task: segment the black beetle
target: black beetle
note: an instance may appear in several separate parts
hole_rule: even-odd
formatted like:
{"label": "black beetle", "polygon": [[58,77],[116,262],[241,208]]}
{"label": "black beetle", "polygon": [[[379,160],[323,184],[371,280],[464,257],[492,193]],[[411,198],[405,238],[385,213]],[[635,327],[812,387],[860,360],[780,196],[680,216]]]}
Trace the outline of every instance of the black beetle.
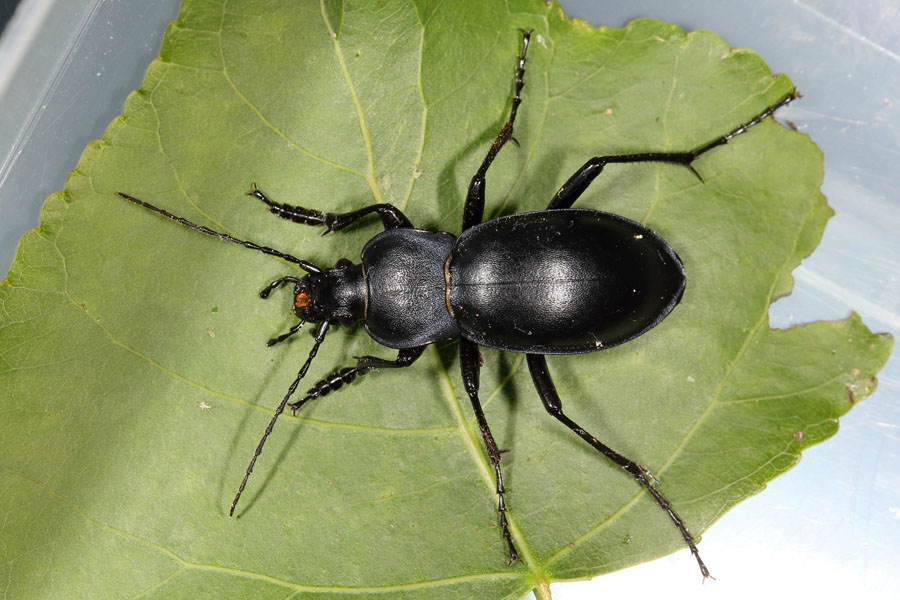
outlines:
{"label": "black beetle", "polygon": [[608,163],[662,162],[680,164],[695,172],[691,163],[706,152],[729,141],[800,96],[795,91],[721,137],[689,152],[654,152],[593,157],[560,188],[544,211],[516,214],[483,222],[485,175],[500,149],[511,139],[521,93],[530,32],[524,31],[510,115],[471,181],[465,203],[461,236],[415,229],[403,213],[391,204],[375,204],[345,214],[326,213],[271,201],[254,185],[250,195],[265,203],[272,214],[301,224],[326,227],[326,233],[338,231],[371,213],[377,213],[386,229],[363,246],[360,265],[341,258],[333,269],[323,269],[291,255],[205,228],[122,192],[120,196],[193,229],[292,262],[308,273],[302,277],[286,276],[273,281],[259,293],[263,299],[283,283],[294,284],[293,311],[301,322],[267,343],[271,346],[296,333],[306,321],[319,323],[313,348],[274,414],[250,462],[230,509],[232,515],[269,434],[307,371],[331,324],[349,325],[362,320],[369,335],[381,344],[399,351],[394,361],[365,355],[354,365],[331,374],[311,387],[304,398],[289,405],[295,413],[305,402],[323,396],[373,369],[408,367],[430,343],[459,338],[461,375],[495,472],[500,525],[512,562],[520,559],[508,529],[499,451],[488,426],[479,399],[480,346],[525,354],[535,387],[548,412],[639,482],[673,521],[697,561],[704,578],[710,575],[686,526],[652,484],[652,474],[590,435],[563,412],[561,402],[548,372],[544,355],[593,352],[627,342],[660,323],[680,301],[685,288],[684,268],[677,254],[665,241],[643,225],[614,214],[570,207]]}

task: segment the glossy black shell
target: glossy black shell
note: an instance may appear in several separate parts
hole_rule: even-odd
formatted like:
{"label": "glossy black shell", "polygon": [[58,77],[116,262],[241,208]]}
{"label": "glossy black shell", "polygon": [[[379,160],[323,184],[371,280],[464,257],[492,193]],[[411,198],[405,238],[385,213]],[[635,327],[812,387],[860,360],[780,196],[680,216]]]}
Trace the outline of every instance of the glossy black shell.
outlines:
{"label": "glossy black shell", "polygon": [[464,337],[481,345],[513,351],[547,354],[588,352],[610,347],[637,337],[660,322],[680,300],[685,284],[683,264],[666,242],[644,226],[617,215],[584,209],[567,209],[518,214],[482,223],[465,231],[457,241],[450,260],[450,305]]}
{"label": "glossy black shell", "polygon": [[408,228],[389,229],[375,236],[362,248],[361,257],[368,288],[368,297],[365,314],[367,333],[380,344],[399,349],[419,346],[460,336],[459,327],[448,311],[446,300],[445,264],[456,240],[454,235],[443,232],[432,232]]}
{"label": "glossy black shell", "polygon": [[685,286],[684,266],[665,241],[643,225],[617,215],[585,209],[568,209],[516,214],[488,221],[466,230],[457,240],[450,234],[407,229],[390,230],[373,238],[361,253],[369,286],[367,330],[377,342],[396,348],[406,348],[461,336],[480,345],[509,351],[545,354],[573,354],[600,350],[634,339],[663,320],[680,300]]}

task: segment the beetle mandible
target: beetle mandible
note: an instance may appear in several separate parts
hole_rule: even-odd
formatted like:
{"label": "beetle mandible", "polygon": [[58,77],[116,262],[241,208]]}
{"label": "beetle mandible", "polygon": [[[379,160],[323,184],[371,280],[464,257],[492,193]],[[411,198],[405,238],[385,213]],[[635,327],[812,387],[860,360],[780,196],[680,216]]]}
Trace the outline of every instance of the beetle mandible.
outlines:
{"label": "beetle mandible", "polygon": [[[674,250],[649,228],[618,215],[572,206],[607,164],[653,162],[681,164],[698,175],[691,165],[698,157],[740,135],[800,95],[794,91],[728,133],[691,151],[635,153],[592,157],[563,184],[543,211],[515,214],[482,222],[486,173],[502,147],[513,138],[513,126],[521,99],[530,31],[523,31],[510,114],[471,181],[463,208],[461,235],[416,229],[402,212],[390,204],[373,204],[348,213],[327,213],[272,201],[254,185],[249,195],[264,203],[274,215],[300,224],[325,227],[325,233],[336,232],[375,212],[385,228],[363,247],[359,265],[341,258],[333,268],[322,268],[283,252],[206,228],[124,193],[119,196],[192,229],[293,263],[307,273],[301,277],[288,275],[271,282],[259,294],[264,300],[280,285],[293,284],[292,309],[300,321],[288,331],[268,341],[269,346],[282,342],[308,322],[318,324],[312,349],[272,417],[252,457],[229,511],[232,515],[275,422],[287,406],[295,412],[307,402],[327,394],[375,369],[410,367],[429,344],[458,338],[462,378],[495,475],[499,520],[511,563],[521,559],[509,531],[500,452],[492,435],[479,399],[480,346],[524,354],[535,387],[546,411],[636,480],[666,513],[694,555],[704,578],[711,576],[686,525],[654,486],[651,472],[602,443],[566,415],[547,368],[545,355],[587,353],[612,347],[638,337],[661,322],[681,300],[685,287],[684,267]],[[377,342],[399,352],[395,360],[366,356],[316,382],[301,400],[288,404],[332,325],[349,325],[364,320],[367,333]]]}

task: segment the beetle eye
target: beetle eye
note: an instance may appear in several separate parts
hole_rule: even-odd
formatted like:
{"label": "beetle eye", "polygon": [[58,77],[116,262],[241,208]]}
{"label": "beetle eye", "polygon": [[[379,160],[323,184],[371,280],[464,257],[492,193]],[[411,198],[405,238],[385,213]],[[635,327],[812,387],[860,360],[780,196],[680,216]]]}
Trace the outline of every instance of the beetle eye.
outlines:
{"label": "beetle eye", "polygon": [[340,258],[336,263],[336,268],[340,269],[352,266],[352,262],[349,259],[345,258]]}

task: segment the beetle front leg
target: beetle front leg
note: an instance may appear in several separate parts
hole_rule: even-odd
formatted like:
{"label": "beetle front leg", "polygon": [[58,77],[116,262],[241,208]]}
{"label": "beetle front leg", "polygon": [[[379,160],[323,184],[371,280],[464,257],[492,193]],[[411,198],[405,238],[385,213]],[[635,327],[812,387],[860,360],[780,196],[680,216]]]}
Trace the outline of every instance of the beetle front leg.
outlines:
{"label": "beetle front leg", "polygon": [[509,564],[522,560],[519,556],[516,548],[512,540],[508,525],[504,495],[504,488],[500,466],[501,454],[490,431],[478,396],[479,382],[479,374],[481,359],[477,345],[465,339],[460,339],[460,363],[464,385],[471,401],[473,408],[485,445],[489,459],[495,471],[496,485],[496,492],[498,496],[498,510],[502,534],[508,546],[510,559]]}
{"label": "beetle front leg", "polygon": [[370,356],[357,357],[357,364],[352,367],[347,367],[330,374],[312,386],[307,392],[305,397],[288,406],[294,414],[306,402],[328,394],[350,383],[374,369],[381,368],[401,368],[408,367],[420,357],[426,346],[421,346],[399,350],[397,359],[391,360]]}
{"label": "beetle front leg", "polygon": [[595,157],[586,162],[556,193],[546,209],[569,209],[586,189],[608,164],[614,164],[646,162],[663,162],[683,165],[700,177],[691,164],[703,154],[727,142],[758,124],[771,115],[780,108],[801,96],[793,90],[774,105],[767,108],[748,121],[735,128],[728,133],[688,152],[656,152],[601,156]]}
{"label": "beetle front leg", "polygon": [[271,213],[279,217],[296,223],[314,226],[325,225],[326,229],[325,233],[335,232],[372,213],[378,213],[386,230],[397,228],[411,228],[412,224],[402,212],[391,204],[384,203],[367,206],[357,210],[345,213],[331,213],[275,202],[268,198],[254,185],[249,195],[263,202],[268,206]]}
{"label": "beetle front leg", "polygon": [[690,549],[698,564],[704,579],[712,577],[700,556],[692,536],[679,516],[675,513],[670,504],[653,486],[650,481],[653,476],[645,469],[633,461],[619,454],[598,440],[564,414],[561,401],[547,369],[546,360],[543,355],[527,354],[527,361],[535,387],[547,411],[589,444],[628,473],[647,490],[661,508],[665,511],[680,533]]}

